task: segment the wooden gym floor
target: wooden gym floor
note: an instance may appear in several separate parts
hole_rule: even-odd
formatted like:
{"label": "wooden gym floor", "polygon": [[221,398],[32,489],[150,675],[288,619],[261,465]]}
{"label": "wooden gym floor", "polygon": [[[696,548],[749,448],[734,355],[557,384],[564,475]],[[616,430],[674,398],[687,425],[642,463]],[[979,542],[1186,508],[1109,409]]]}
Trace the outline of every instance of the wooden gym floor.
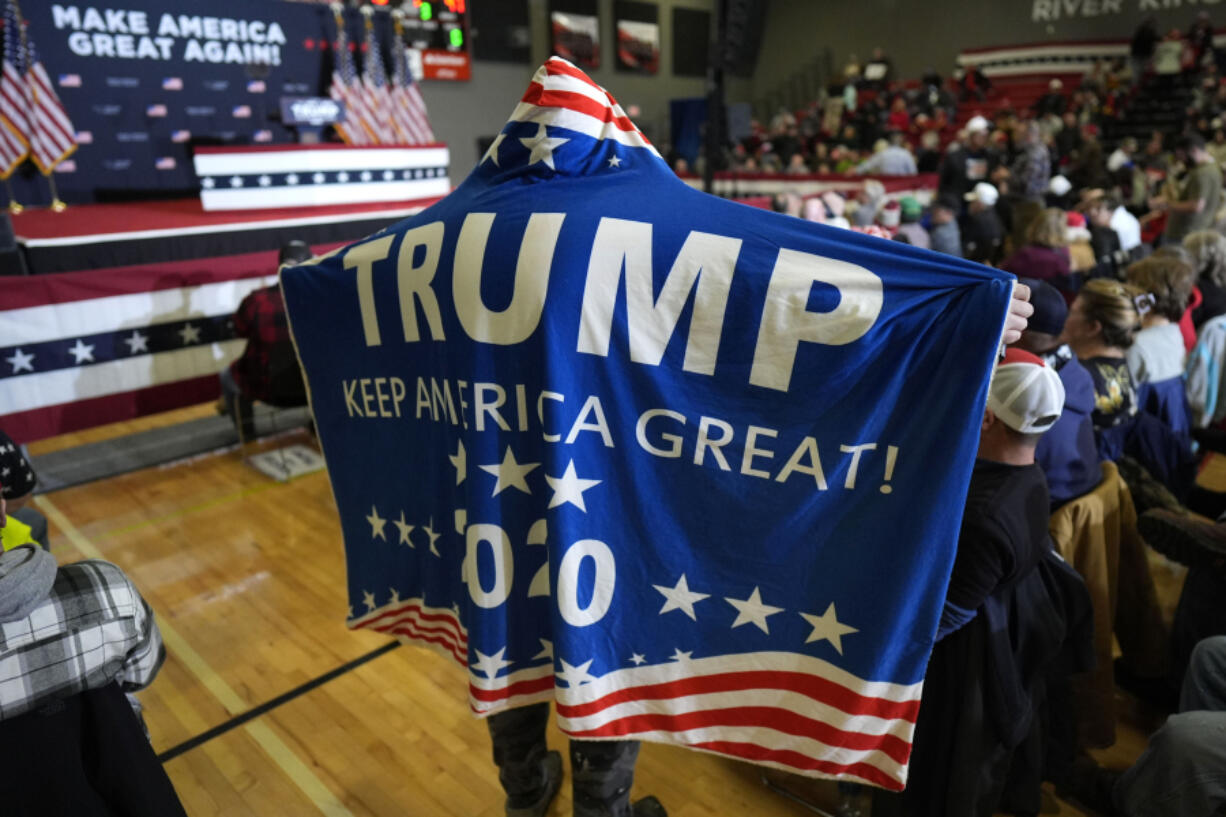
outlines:
{"label": "wooden gym floor", "polygon": [[[164,764],[190,815],[441,817],[501,816],[503,801],[484,723],[469,714],[460,671],[438,655],[413,647],[388,648],[385,636],[345,629],[344,564],[338,522],[326,475],[320,472],[280,485],[242,463],[238,451],[230,450],[39,496],[34,503],[51,520],[52,552],[62,564],[87,557],[109,559],[127,571],[156,613],[169,654],[159,677],[140,695],[156,752],[178,751]],[[764,787],[758,767],[671,747],[644,745],[638,766],[634,797],[655,793],[674,816],[739,815],[790,817],[814,813]],[[32,444],[33,455],[207,415],[213,406],[199,407]],[[1099,759],[1115,767],[1128,766],[1144,746],[1147,730],[1157,725],[1138,715],[1120,727],[1120,740]],[[838,800],[832,783],[771,775],[829,810]],[[1163,599],[1173,606],[1183,576],[1176,567],[1155,562]],[[1048,796],[1048,814],[1079,815],[1083,812]],[[570,815],[568,780],[550,814]],[[565,749],[565,740],[554,728],[550,746]],[[275,446],[300,440],[282,437]]]}

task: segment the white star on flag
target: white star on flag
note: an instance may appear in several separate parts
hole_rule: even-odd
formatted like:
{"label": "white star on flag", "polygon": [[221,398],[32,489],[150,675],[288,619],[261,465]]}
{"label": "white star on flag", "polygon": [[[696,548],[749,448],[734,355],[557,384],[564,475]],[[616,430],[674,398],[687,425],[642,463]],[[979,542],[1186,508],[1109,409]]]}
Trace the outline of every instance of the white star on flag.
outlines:
{"label": "white star on flag", "polygon": [[466,451],[462,440],[459,440],[457,452],[453,455],[449,455],[449,459],[452,465],[456,470],[456,486],[460,485],[466,477]]}
{"label": "white star on flag", "polygon": [[442,533],[436,533],[433,529],[433,519],[431,517],[427,526],[422,529],[429,536],[429,549],[432,554],[441,558],[441,554],[436,548],[435,543]]}
{"label": "white star on flag", "polygon": [[562,671],[554,673],[559,679],[564,681],[572,688],[591,682],[597,679],[595,676],[591,675],[588,671],[592,664],[594,659],[590,659],[586,662],[576,667],[571,665],[563,659],[561,661]]}
{"label": "white star on flag", "polygon": [[25,353],[19,348],[15,350],[13,357],[6,358],[6,362],[12,365],[12,375],[22,371],[27,371],[34,372],[32,362],[35,356],[33,353]]}
{"label": "white star on flag", "polygon": [[548,506],[550,509],[568,502],[586,513],[583,492],[599,484],[601,480],[578,478],[573,460],[571,459],[562,477],[557,478],[546,475],[545,479],[554,494]]}
{"label": "white star on flag", "polygon": [[201,330],[188,322],[178,333],[185,347],[190,344],[199,342]]}
{"label": "white star on flag", "polygon": [[372,529],[372,539],[379,538],[386,541],[386,537],[384,529],[387,520],[379,516],[376,507],[372,505],[371,514],[365,517]]}
{"label": "white star on flag", "polygon": [[505,660],[503,657],[506,651],[506,646],[491,656],[487,656],[478,650],[474,650],[477,656],[477,661],[473,666],[486,675],[487,678],[492,679],[497,675],[500,670],[510,666],[513,662]]}
{"label": "white star on flag", "polygon": [[398,591],[393,587],[389,588],[390,593],[389,604],[396,604],[400,602],[400,597]]}
{"label": "white star on flag", "polygon": [[482,470],[497,477],[492,496],[496,496],[504,490],[510,487],[514,487],[530,495],[531,491],[526,481],[526,475],[539,466],[539,463],[517,463],[511,449],[508,445],[505,450],[504,459],[500,464],[478,466]]}
{"label": "white star on flag", "polygon": [[76,365],[79,365],[85,362],[94,362],[94,356],[93,351],[96,345],[92,344],[84,344],[82,339],[78,339],[73,347],[68,348],[68,352],[74,356]]}
{"label": "white star on flag", "polygon": [[674,661],[681,662],[692,660],[692,650],[683,652],[678,648],[674,648],[674,654],[669,658]]}
{"label": "white star on flag", "polygon": [[666,601],[658,613],[662,614],[674,610],[679,610],[696,622],[696,617],[693,605],[697,602],[709,597],[709,594],[698,593],[690,591],[685,574],[682,574],[676,585],[672,587],[653,585],[653,587],[665,597]]}
{"label": "white star on flag", "polygon": [[519,141],[526,147],[531,150],[528,165],[543,161],[549,168],[557,170],[553,158],[553,151],[570,140],[566,138],[549,137],[544,123],[538,123],[538,133],[532,138],[520,138]]}
{"label": "white star on flag", "polygon": [[759,587],[755,587],[747,600],[741,600],[725,597],[725,601],[738,610],[738,616],[730,627],[735,628],[744,624],[751,623],[758,627],[762,632],[769,634],[767,617],[781,612],[785,609],[768,605],[762,603]]}
{"label": "white star on flag", "polygon": [[799,613],[813,628],[812,632],[806,639],[805,644],[827,639],[842,656],[841,636],[858,632],[856,628],[848,626],[837,620],[835,605],[833,601],[821,616],[803,613]]}
{"label": "white star on flag", "polygon": [[532,660],[544,659],[548,659],[552,660],[554,656],[552,641],[538,637],[538,641],[542,644],[542,648],[537,654],[532,657]]}
{"label": "white star on flag", "polygon": [[619,168],[622,162],[622,161],[618,156],[614,155],[608,161],[609,167],[615,168]]}
{"label": "white star on flag", "polygon": [[637,666],[641,665],[646,662],[645,656],[641,654],[636,653],[631,656],[629,660]]}
{"label": "white star on flag", "polygon": [[368,612],[372,610],[376,607],[376,602],[372,592],[363,591],[363,603],[368,607]]}
{"label": "white star on flag", "polygon": [[482,158],[482,164],[487,160],[492,161],[495,165],[500,167],[498,156],[498,152],[501,145],[505,138],[505,133],[499,132],[494,138],[486,152]]}
{"label": "white star on flag", "polygon": [[148,352],[148,336],[142,334],[135,330],[130,337],[124,338],[124,342],[129,345],[129,350],[130,354],[135,354],[139,352]]}
{"label": "white star on flag", "polygon": [[398,520],[393,520],[393,524],[399,529],[399,544],[407,544],[411,547],[416,548],[410,538],[410,533],[416,526],[406,523],[404,512],[402,510]]}

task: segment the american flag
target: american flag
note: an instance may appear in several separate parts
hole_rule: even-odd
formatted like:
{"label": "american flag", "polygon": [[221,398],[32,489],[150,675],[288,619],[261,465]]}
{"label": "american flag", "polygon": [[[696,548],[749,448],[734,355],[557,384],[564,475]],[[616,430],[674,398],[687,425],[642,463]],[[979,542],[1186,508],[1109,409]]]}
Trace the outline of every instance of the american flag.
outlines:
{"label": "american flag", "polygon": [[0,120],[24,147],[29,145],[29,122],[27,114],[32,106],[25,78],[26,54],[22,45],[21,22],[13,0],[7,0],[4,21],[4,50],[2,70],[0,77]]}
{"label": "american flag", "polygon": [[334,51],[336,63],[334,67],[330,92],[331,99],[344,103],[346,110],[346,122],[336,124],[337,131],[346,143],[354,145],[369,145],[375,142],[372,130],[368,129],[367,123],[370,118],[350,50],[343,17],[339,11],[335,15],[337,30],[337,37]]}
{"label": "american flag", "polygon": [[33,41],[27,37],[26,41],[28,62],[26,76],[33,102],[30,147],[31,156],[44,174],[49,174],[62,161],[76,150],[75,129],[55,91],[45,67],[38,58]]}
{"label": "american flag", "polygon": [[363,87],[368,110],[371,115],[367,125],[373,129],[377,144],[396,144],[398,139],[391,115],[393,106],[382,58],[382,54],[378,36],[374,31],[373,22],[368,18],[366,22],[366,39],[367,49],[363,70]]}
{"label": "american flag", "polygon": [[392,46],[392,60],[393,64],[391,93],[393,122],[404,144],[426,144],[434,142],[434,135],[430,126],[424,100],[409,68],[407,51],[404,42],[402,26],[399,13],[393,11],[394,31]]}
{"label": "american flag", "polygon": [[[346,544],[350,628],[372,629],[440,650],[465,668],[462,688],[479,716],[552,698],[563,733],[587,739],[629,738],[671,743],[811,775],[903,789],[924,676],[956,550],[960,508],[969,481],[987,384],[1009,296],[1009,280],[997,271],[851,232],[830,230],[701,194],[680,182],[613,98],[576,67],[555,57],[542,67],[477,167],[447,198],[368,241],[282,272],[282,285],[324,446]],[[833,307],[806,307],[815,280],[840,290],[837,322],[856,321],[854,335],[774,339]],[[397,317],[397,264],[424,248],[437,299]],[[524,281],[528,269],[541,269],[534,296],[496,313],[479,298],[493,282]],[[912,371],[940,370],[950,378],[937,388],[900,372],[899,359]],[[352,272],[357,255],[377,258],[364,281]],[[931,411],[907,410],[921,395]]]}
{"label": "american flag", "polygon": [[29,154],[28,148],[9,127],[0,126],[0,179],[8,179]]}

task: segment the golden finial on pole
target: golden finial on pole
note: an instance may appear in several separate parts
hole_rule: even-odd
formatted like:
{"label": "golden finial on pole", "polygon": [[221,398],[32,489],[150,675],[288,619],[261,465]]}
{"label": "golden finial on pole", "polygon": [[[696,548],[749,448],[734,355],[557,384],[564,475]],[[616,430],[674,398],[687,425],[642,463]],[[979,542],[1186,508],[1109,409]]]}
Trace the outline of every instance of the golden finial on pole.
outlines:
{"label": "golden finial on pole", "polygon": [[7,177],[4,180],[6,191],[9,199],[8,212],[14,215],[21,213],[25,208],[17,201],[12,187],[11,178]]}
{"label": "golden finial on pole", "polygon": [[55,212],[64,212],[69,206],[59,198],[57,188],[54,181],[52,173],[45,174],[51,190],[52,200],[50,209]]}

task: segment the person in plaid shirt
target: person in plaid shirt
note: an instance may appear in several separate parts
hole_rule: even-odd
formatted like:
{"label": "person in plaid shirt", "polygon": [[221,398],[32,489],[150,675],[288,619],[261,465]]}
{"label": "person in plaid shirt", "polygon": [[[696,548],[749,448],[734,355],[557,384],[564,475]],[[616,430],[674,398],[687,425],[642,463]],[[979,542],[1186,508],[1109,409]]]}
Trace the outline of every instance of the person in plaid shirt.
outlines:
{"label": "person in plaid shirt", "polygon": [[118,682],[139,718],[140,705],[130,693],[148,686],[166,658],[161,636],[150,608],[120,567],[101,560],[88,560],[58,567],[48,551],[28,544],[0,554],[0,722],[35,710],[52,701]]}
{"label": "person in plaid shirt", "polygon": [[[252,403],[256,400],[280,407],[305,405],[307,401],[299,367],[290,336],[286,310],[279,284],[251,292],[243,299],[234,317],[235,334],[248,340],[242,355],[220,374],[225,409],[239,426],[245,438],[254,436]],[[281,248],[278,265],[301,263],[312,256],[310,249],[303,241],[291,241]]]}

